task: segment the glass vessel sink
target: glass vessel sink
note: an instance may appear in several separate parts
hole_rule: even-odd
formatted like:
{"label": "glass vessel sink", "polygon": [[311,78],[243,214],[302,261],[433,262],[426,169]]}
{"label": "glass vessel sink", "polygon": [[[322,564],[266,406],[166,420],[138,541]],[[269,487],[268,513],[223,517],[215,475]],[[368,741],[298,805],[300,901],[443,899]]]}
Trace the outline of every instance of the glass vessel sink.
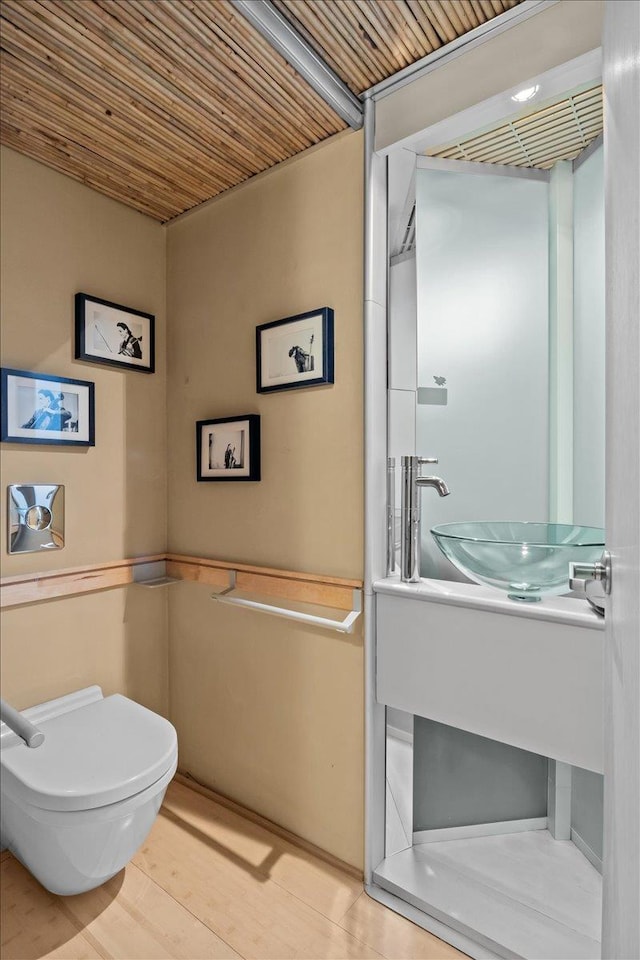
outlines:
{"label": "glass vessel sink", "polygon": [[456,522],[435,526],[430,530],[441,551],[458,569],[472,580],[507,592],[509,599],[532,602],[539,601],[543,595],[560,595],[569,591],[569,565],[570,561],[590,563],[599,560],[605,545],[604,529],[567,524],[528,522]]}

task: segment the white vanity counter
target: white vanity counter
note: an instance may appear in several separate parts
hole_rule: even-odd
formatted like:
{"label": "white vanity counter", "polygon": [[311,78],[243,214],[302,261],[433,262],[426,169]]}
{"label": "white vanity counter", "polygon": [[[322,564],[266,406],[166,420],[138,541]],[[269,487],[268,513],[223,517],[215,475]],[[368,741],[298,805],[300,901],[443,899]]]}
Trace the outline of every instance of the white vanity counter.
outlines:
{"label": "white vanity counter", "polygon": [[403,583],[397,575],[376,582],[377,698],[381,703],[600,773],[603,765],[603,715],[602,678],[604,622],[583,600],[561,597],[535,603],[519,603],[502,596],[497,592],[477,585],[424,579],[415,584]]}

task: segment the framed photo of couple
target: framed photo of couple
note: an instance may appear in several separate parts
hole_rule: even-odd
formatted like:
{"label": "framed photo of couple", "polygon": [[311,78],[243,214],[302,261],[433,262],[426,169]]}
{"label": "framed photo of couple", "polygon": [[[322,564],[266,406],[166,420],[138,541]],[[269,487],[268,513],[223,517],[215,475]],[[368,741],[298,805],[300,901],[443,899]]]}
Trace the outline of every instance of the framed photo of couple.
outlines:
{"label": "framed photo of couple", "polygon": [[152,374],[155,369],[155,316],[83,293],[75,295],[75,358],[91,362]]}

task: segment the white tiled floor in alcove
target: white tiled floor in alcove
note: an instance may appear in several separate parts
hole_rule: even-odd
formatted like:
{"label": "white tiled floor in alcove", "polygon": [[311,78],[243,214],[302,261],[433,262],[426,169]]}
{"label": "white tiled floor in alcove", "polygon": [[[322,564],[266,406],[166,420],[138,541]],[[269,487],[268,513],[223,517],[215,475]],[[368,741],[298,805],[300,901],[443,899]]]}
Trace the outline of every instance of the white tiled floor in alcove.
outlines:
{"label": "white tiled floor in alcove", "polygon": [[[428,911],[427,902],[447,913],[447,905],[455,904],[457,914],[468,916],[470,927],[474,927],[473,917],[490,931],[498,943],[516,942],[521,956],[538,956],[536,944],[549,937],[548,950],[539,955],[551,956],[559,946],[566,951],[562,956],[598,957],[600,953],[601,876],[570,841],[555,841],[546,830],[413,845],[413,742],[403,733],[398,737],[387,731],[387,767],[386,872],[391,880],[397,875],[398,886],[408,889],[423,872],[440,875],[439,887],[432,890],[432,883],[419,883],[410,901]],[[485,904],[478,914],[478,903]]]}

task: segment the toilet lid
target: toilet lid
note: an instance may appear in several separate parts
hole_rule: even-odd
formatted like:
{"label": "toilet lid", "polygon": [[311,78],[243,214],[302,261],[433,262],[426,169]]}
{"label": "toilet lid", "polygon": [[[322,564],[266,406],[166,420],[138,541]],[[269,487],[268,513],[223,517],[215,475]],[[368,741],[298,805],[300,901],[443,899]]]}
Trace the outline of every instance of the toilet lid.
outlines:
{"label": "toilet lid", "polygon": [[45,736],[43,744],[36,748],[30,748],[21,742],[2,749],[2,770],[5,787],[30,804],[48,810],[85,810],[107,805],[132,796],[154,783],[168,771],[177,758],[177,738],[175,729],[168,721],[142,706],[121,695],[113,695],[38,724]]}

